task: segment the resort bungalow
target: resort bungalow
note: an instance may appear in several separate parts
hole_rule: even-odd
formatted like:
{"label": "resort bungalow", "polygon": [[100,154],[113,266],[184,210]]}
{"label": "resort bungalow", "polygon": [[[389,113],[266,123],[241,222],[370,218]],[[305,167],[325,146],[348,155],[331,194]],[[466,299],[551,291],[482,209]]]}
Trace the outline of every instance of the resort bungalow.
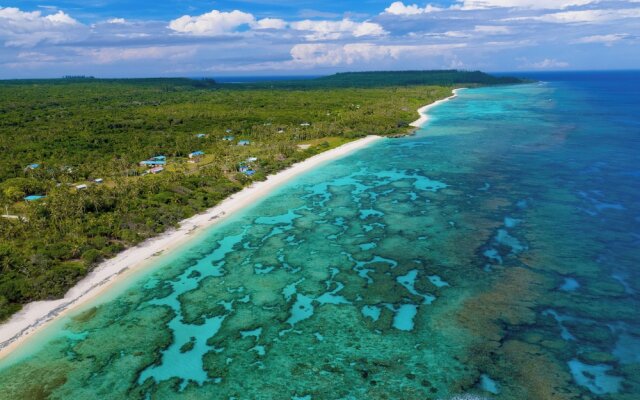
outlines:
{"label": "resort bungalow", "polygon": [[88,188],[89,187],[85,184],[79,184],[81,185],[77,185],[74,187],[78,190],[84,190]]}
{"label": "resort bungalow", "polygon": [[46,197],[45,195],[32,195],[24,197],[24,200],[29,202],[36,201],[42,199]]}
{"label": "resort bungalow", "polygon": [[191,163],[195,163],[199,162],[201,158],[205,153],[202,151],[194,151],[196,152],[189,153],[189,155],[188,156],[190,160],[188,161]]}
{"label": "resort bungalow", "polygon": [[209,135],[203,134],[205,133],[202,133],[194,135],[197,137],[195,138],[205,138]]}
{"label": "resort bungalow", "polygon": [[166,165],[166,157],[164,156],[157,156],[150,159],[142,161],[138,164],[141,166],[153,167],[157,166]]}
{"label": "resort bungalow", "polygon": [[258,158],[256,157],[250,157],[246,159],[246,162],[254,162],[258,160]]}
{"label": "resort bungalow", "polygon": [[102,178],[98,178],[93,181],[97,184],[102,184],[104,182]]}
{"label": "resort bungalow", "polygon": [[230,133],[233,131],[230,129],[226,129],[225,131],[226,133]]}
{"label": "resort bungalow", "polygon": [[251,176],[255,174],[255,171],[253,170],[249,167],[245,165],[241,165],[239,168],[239,172],[244,174],[248,176]]}
{"label": "resort bungalow", "polygon": [[224,136],[222,140],[225,141],[232,141],[236,138],[233,136],[231,136],[227,135],[229,136]]}
{"label": "resort bungalow", "polygon": [[162,166],[159,166],[152,168],[147,172],[153,174],[157,174],[163,171],[164,169],[164,167]]}
{"label": "resort bungalow", "polygon": [[238,142],[238,146],[246,146],[250,144],[250,141],[246,140],[242,140]]}
{"label": "resort bungalow", "polygon": [[305,123],[301,123],[300,126],[303,127],[309,127],[311,124],[307,122],[303,122]]}

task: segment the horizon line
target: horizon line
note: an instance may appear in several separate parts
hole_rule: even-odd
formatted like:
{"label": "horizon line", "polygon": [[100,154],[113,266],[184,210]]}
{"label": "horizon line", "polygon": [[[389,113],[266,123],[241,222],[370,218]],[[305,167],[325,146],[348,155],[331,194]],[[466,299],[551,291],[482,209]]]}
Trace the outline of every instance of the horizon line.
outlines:
{"label": "horizon line", "polygon": [[337,71],[326,74],[286,74],[274,73],[262,74],[258,73],[254,74],[244,74],[196,75],[154,76],[150,75],[146,76],[103,76],[75,74],[66,76],[46,77],[14,78],[0,78],[0,82],[4,81],[37,80],[59,80],[75,78],[81,79],[85,78],[99,80],[117,79],[121,80],[132,79],[200,79],[233,78],[295,78],[304,79],[325,77],[343,73],[360,73],[383,72],[411,72],[434,71],[478,71],[490,74],[533,74],[556,73],[577,73],[600,72],[640,72],[640,67],[636,68],[606,69],[560,69],[538,70],[519,70],[515,71],[470,69],[416,69],[394,70],[367,70]]}

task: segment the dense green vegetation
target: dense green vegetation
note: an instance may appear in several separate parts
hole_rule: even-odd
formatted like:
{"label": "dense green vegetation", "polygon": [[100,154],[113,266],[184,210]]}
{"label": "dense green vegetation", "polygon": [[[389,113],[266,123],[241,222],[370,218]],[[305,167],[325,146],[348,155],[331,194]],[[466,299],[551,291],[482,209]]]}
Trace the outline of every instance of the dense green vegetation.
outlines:
{"label": "dense green vegetation", "polygon": [[438,70],[433,71],[404,71],[390,72],[386,71],[337,73],[329,76],[306,80],[270,82],[263,82],[241,85],[247,87],[261,87],[266,86],[284,88],[363,88],[426,85],[493,85],[523,83],[521,79],[510,77],[497,77],[478,71]]}
{"label": "dense green vegetation", "polygon": [[[368,134],[394,135],[410,132],[409,122],[416,119],[417,107],[450,95],[451,86],[415,86],[384,88],[339,88],[345,80],[358,77],[340,74],[319,85],[295,90],[285,83],[270,89],[216,84],[210,80],[168,79],[104,80],[81,78],[46,81],[0,81],[0,206],[4,215],[0,220],[0,320],[5,319],[29,301],[59,297],[101,260],[176,225],[179,221],[213,205],[250,182],[331,147]],[[147,169],[137,163],[157,155],[167,156],[167,168],[158,175],[144,174]],[[249,157],[258,157],[251,165],[257,174],[250,178],[238,172],[238,165]],[[187,163],[187,154],[200,149],[207,154],[196,164]],[[385,79],[396,84],[413,82],[404,73],[394,80],[387,73]],[[27,195],[47,195],[43,200],[29,202],[22,200]],[[250,140],[250,146],[237,146],[238,140]],[[360,80],[372,82],[372,74],[364,74]],[[88,189],[79,190],[74,186],[87,183]],[[221,140],[226,135],[234,135],[234,141]],[[39,164],[36,169],[26,168],[33,163]],[[105,180],[101,185],[93,182],[98,178]],[[476,80],[470,84],[493,83]],[[447,72],[448,79],[456,73]]]}
{"label": "dense green vegetation", "polygon": [[480,84],[488,85],[503,84],[512,84],[522,82],[518,78],[508,77],[497,77],[478,71],[436,70],[438,71],[419,71],[381,72],[341,73],[317,79],[317,81],[333,85],[337,87],[362,86],[362,87],[383,86],[433,85]]}

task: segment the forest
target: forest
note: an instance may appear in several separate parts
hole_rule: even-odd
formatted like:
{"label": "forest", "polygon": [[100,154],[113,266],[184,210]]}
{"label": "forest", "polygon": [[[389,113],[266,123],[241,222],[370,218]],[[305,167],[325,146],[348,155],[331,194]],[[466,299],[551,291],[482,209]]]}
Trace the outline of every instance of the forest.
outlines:
{"label": "forest", "polygon": [[337,73],[332,75],[311,79],[290,80],[289,81],[246,83],[238,86],[249,88],[269,87],[298,89],[307,88],[368,88],[402,86],[429,85],[449,86],[456,85],[495,85],[524,83],[523,79],[507,76],[501,77],[491,75],[478,71],[438,70],[428,71],[400,71],[390,72],[386,71],[352,72]]}
{"label": "forest", "polygon": [[[519,82],[475,72],[431,72],[342,74],[306,81],[233,85],[217,83],[209,79],[100,79],[77,77],[55,80],[0,81],[0,320],[5,320],[29,301],[58,298],[100,262],[133,245],[173,227],[182,220],[208,208],[247,185],[317,153],[369,134],[394,135],[411,133],[409,123],[417,118],[416,108],[450,95],[453,87]],[[156,158],[163,161],[151,168],[139,162]]]}

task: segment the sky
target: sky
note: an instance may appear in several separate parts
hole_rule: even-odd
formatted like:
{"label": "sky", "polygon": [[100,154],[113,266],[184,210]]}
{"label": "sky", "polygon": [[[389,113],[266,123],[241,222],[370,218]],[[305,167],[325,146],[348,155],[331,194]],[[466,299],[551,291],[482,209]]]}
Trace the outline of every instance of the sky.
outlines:
{"label": "sky", "polygon": [[456,69],[501,71],[640,69],[640,0],[436,0],[432,2],[380,0],[341,1],[279,0],[212,1],[200,0],[0,0],[0,79],[60,77],[66,75],[87,75],[99,77],[196,77],[278,75],[321,75],[344,71],[424,69]]}

